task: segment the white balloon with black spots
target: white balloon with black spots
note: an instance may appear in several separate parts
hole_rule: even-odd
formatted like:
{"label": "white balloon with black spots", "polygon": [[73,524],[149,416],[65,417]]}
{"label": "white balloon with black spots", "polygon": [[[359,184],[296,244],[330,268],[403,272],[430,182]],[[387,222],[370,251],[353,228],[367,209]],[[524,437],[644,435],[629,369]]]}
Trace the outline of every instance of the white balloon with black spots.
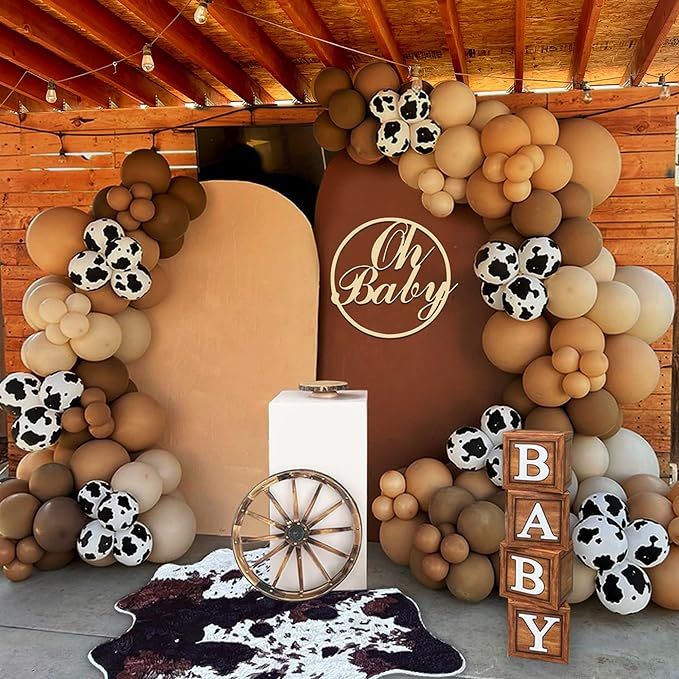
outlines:
{"label": "white balloon with black spots", "polygon": [[148,558],[153,548],[153,538],[151,533],[147,526],[140,522],[135,522],[131,527],[123,531],[116,532],[114,541],[113,554],[116,561],[126,566],[131,567],[138,566]]}
{"label": "white balloon with black spots", "polygon": [[114,544],[114,532],[105,528],[98,520],[93,520],[86,524],[81,531],[77,541],[76,546],[79,555],[85,562],[96,562],[108,556],[113,552]]}
{"label": "white balloon with black spots", "polygon": [[101,480],[91,480],[84,485],[77,494],[77,502],[81,509],[89,518],[96,519],[99,506],[102,501],[110,496],[112,492],[112,488],[108,482]]}
{"label": "white balloon with black spots", "polygon": [[428,154],[433,152],[441,132],[441,128],[437,123],[430,119],[427,119],[410,125],[410,145],[413,150],[420,154]]}
{"label": "white balloon with black spots", "polygon": [[501,488],[503,484],[503,446],[501,443],[494,446],[488,455],[485,463],[487,475],[493,484]]}
{"label": "white balloon with black spots", "polygon": [[518,252],[519,258],[519,268],[522,273],[534,276],[540,279],[544,279],[549,277],[556,273],[562,262],[562,254],[556,242],[552,239],[546,236],[530,238],[524,241],[520,247]]}
{"label": "white balloon with black spots", "polygon": [[107,263],[106,259],[102,253],[90,251],[81,251],[74,256],[70,261],[68,265],[68,277],[75,287],[81,290],[88,291],[93,291],[101,288],[107,284],[111,279],[111,270]]}
{"label": "white balloon with black spots", "polygon": [[502,293],[503,309],[512,318],[521,321],[530,321],[539,318],[546,308],[548,301],[548,293],[541,280],[533,276],[521,274],[503,286]]}
{"label": "white balloon with black spots", "polygon": [[392,90],[383,89],[377,92],[371,99],[369,103],[369,112],[381,122],[385,122],[393,120],[398,120],[399,116],[398,112],[399,94]]}
{"label": "white balloon with black spots", "polygon": [[89,250],[104,253],[109,242],[117,240],[125,236],[125,232],[118,222],[109,218],[103,218],[92,221],[88,224],[84,231],[83,239],[86,247]]}
{"label": "white balloon with black spots", "polygon": [[408,123],[415,123],[420,122],[429,117],[431,110],[431,104],[429,95],[422,89],[417,90],[410,88],[405,91],[400,97],[398,104],[398,110],[400,118]]}
{"label": "white balloon with black spots", "polygon": [[109,242],[105,251],[106,261],[108,265],[114,272],[119,271],[125,271],[136,268],[141,264],[143,253],[142,247],[139,242],[128,236]]}
{"label": "white balloon with black spots", "polygon": [[134,301],[141,298],[150,290],[152,283],[151,277],[147,269],[141,265],[127,271],[118,271],[114,272],[111,283],[112,288],[116,295],[122,298]]}
{"label": "white balloon with black spots", "polygon": [[383,122],[378,129],[377,136],[377,148],[384,156],[391,157],[398,157],[407,151],[410,145],[410,129],[408,124],[399,119]]}
{"label": "white balloon with black spots", "polygon": [[510,281],[518,274],[519,268],[517,251],[512,245],[503,241],[489,241],[480,247],[476,253],[474,263],[474,270],[477,277],[484,282],[501,285]]}
{"label": "white balloon with black spots", "polygon": [[651,568],[659,565],[666,559],[670,551],[670,542],[667,531],[660,523],[647,519],[641,518],[633,521],[624,529],[628,542],[628,553],[627,560],[642,568]]}
{"label": "white balloon with black spots", "polygon": [[12,434],[18,447],[27,452],[36,452],[47,449],[56,444],[61,433],[60,414],[56,411],[41,405],[25,409],[12,425]]}
{"label": "white balloon with black spots", "polygon": [[84,390],[84,385],[82,381],[75,372],[68,371],[60,371],[45,377],[40,388],[40,397],[43,404],[47,407],[60,413],[62,413],[69,408],[79,405],[79,400]]}
{"label": "white balloon with black spots", "polygon": [[586,566],[602,571],[609,570],[626,559],[628,548],[627,538],[622,528],[611,519],[607,517],[594,515],[580,521],[574,530],[572,538],[574,552]]}
{"label": "white balloon with black spots", "polygon": [[124,491],[112,491],[109,495],[100,502],[97,511],[97,519],[102,523],[104,527],[115,532],[127,529],[132,526],[139,516],[139,505],[136,499],[130,494]]}
{"label": "white balloon with black spots", "polygon": [[488,437],[479,429],[475,427],[460,427],[452,432],[447,442],[446,449],[449,460],[457,467],[464,470],[478,470],[484,468],[489,453],[493,446]]}
{"label": "white balloon with black spots", "polygon": [[610,569],[597,574],[595,582],[595,590],[600,601],[608,610],[621,615],[634,614],[644,609],[650,602],[652,593],[651,582],[645,571],[629,561],[625,561]]}
{"label": "white balloon with black spots", "polygon": [[481,295],[484,302],[491,308],[498,311],[503,311],[503,302],[502,298],[503,288],[502,284],[487,283],[482,281],[481,284]]}
{"label": "white balloon with black spots", "polygon": [[629,513],[625,502],[615,494],[603,492],[598,492],[590,495],[582,502],[578,514],[579,519],[583,520],[592,516],[601,516],[610,518],[623,529],[629,524]]}
{"label": "white balloon with black spots", "polygon": [[520,414],[514,409],[506,405],[493,405],[486,409],[481,416],[481,429],[491,442],[495,446],[503,443],[503,436],[505,432],[517,430],[522,428],[522,420]]}
{"label": "white balloon with black spots", "polygon": [[39,394],[41,383],[40,379],[31,373],[25,372],[15,372],[6,376],[0,383],[0,406],[7,411],[16,416],[26,409],[43,404]]}

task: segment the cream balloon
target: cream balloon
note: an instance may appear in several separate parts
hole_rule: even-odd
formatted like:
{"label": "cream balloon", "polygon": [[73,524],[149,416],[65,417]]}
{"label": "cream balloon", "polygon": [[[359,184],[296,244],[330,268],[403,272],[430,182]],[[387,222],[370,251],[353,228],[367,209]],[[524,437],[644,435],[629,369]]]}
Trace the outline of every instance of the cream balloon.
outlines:
{"label": "cream balloon", "polygon": [[21,359],[24,365],[30,370],[41,377],[45,377],[55,372],[69,370],[76,364],[77,356],[69,344],[53,344],[47,337],[44,330],[29,336],[21,346]]}
{"label": "cream balloon", "polygon": [[450,195],[456,203],[466,203],[466,193],[467,179],[448,177],[445,180],[443,190]]}
{"label": "cream balloon", "polygon": [[594,476],[583,480],[579,483],[577,493],[573,507],[574,511],[578,512],[584,500],[591,495],[598,492],[611,493],[615,495],[625,502],[627,498],[626,494],[621,485],[614,480],[604,476]]}
{"label": "cream balloon", "polygon": [[68,279],[64,277],[51,275],[39,279],[29,286],[23,296],[22,301],[22,313],[28,324],[35,330],[43,330],[47,326],[49,322],[42,318],[39,311],[42,302],[48,299],[57,299],[61,301],[65,300],[72,294],[73,290],[68,283]]}
{"label": "cream balloon", "polygon": [[602,440],[597,437],[574,434],[571,450],[573,471],[577,476],[579,481],[583,481],[587,478],[606,475],[609,464],[609,453],[607,447]]}
{"label": "cream balloon", "polygon": [[73,293],[66,298],[65,302],[68,309],[71,312],[79,313],[85,315],[90,312],[92,307],[90,299],[85,295],[81,293]]}
{"label": "cream balloon", "polygon": [[117,315],[113,316],[120,326],[122,334],[122,338],[121,343],[114,356],[126,364],[130,364],[142,357],[148,349],[152,338],[152,331],[150,322],[145,312],[131,307],[129,307]]}
{"label": "cream balloon", "polygon": [[545,286],[547,290],[549,299],[547,306],[547,310],[559,319],[573,319],[581,317],[589,311],[595,304],[598,290],[596,282],[589,272],[580,267],[566,265],[560,267],[554,275],[545,280]]}
{"label": "cream balloon", "polygon": [[122,341],[122,328],[114,318],[106,314],[93,312],[88,315],[90,326],[87,334],[79,338],[72,339],[70,344],[74,352],[81,358],[88,361],[101,361],[111,357],[118,351]]}
{"label": "cream balloon", "polygon": [[573,558],[573,570],[572,589],[568,596],[567,600],[569,604],[575,604],[580,603],[591,597],[595,590],[595,586],[597,571],[587,566],[577,558]]}
{"label": "cream balloon", "polygon": [[452,197],[444,191],[440,191],[433,194],[425,194],[429,196],[428,209],[433,216],[440,218],[446,217],[452,213],[454,208],[454,201]]}
{"label": "cream balloon", "polygon": [[480,167],[484,161],[484,155],[481,148],[480,135],[477,130],[467,125],[458,125],[447,128],[439,137],[434,152],[435,161],[440,170],[449,177],[464,178],[468,177]]}
{"label": "cream balloon", "polygon": [[638,320],[640,313],[640,302],[638,296],[630,286],[618,281],[599,282],[597,287],[598,291],[596,302],[586,315],[598,325],[605,334],[613,335],[628,332]]}
{"label": "cream balloon", "polygon": [[142,461],[135,461],[123,465],[114,473],[110,483],[114,491],[124,491],[129,493],[138,501],[140,514],[146,512],[156,505],[162,494],[163,482],[155,467]]}
{"label": "cream balloon", "polygon": [[477,102],[476,111],[469,125],[480,132],[490,120],[501,115],[505,115],[511,113],[510,109],[503,102],[496,100],[482,100]]}
{"label": "cream balloon", "polygon": [[615,435],[605,440],[604,443],[608,451],[610,460],[608,468],[605,475],[610,478],[620,483],[625,482],[629,477],[639,474],[644,474],[659,477],[660,471],[658,459],[654,450],[648,442],[636,432],[622,427]]}
{"label": "cream balloon", "polygon": [[150,511],[140,515],[139,520],[148,527],[153,537],[153,548],[148,560],[154,563],[166,563],[177,559],[187,552],[193,543],[196,531],[196,520],[192,510],[186,503],[175,497],[163,496]]}
{"label": "cream balloon", "polygon": [[608,282],[613,280],[616,273],[616,265],[614,257],[607,248],[603,247],[600,253],[594,261],[584,267],[594,278],[598,282]]}
{"label": "cream balloon", "polygon": [[174,493],[177,489],[182,477],[182,470],[181,465],[175,456],[167,450],[159,449],[152,449],[144,452],[137,456],[136,461],[146,463],[154,468],[162,480],[162,495],[168,495]]}
{"label": "cream balloon", "polygon": [[444,130],[456,125],[468,125],[473,118],[476,111],[476,99],[472,90],[462,82],[455,80],[441,82],[435,86],[430,94],[431,108],[430,116]]}

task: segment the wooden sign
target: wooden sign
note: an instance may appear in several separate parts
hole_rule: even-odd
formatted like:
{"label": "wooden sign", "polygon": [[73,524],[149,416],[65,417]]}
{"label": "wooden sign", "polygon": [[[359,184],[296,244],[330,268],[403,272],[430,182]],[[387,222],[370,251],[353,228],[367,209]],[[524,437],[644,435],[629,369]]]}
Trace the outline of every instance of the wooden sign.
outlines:
{"label": "wooden sign", "polygon": [[565,602],[572,588],[573,564],[569,523],[570,500],[566,489],[571,478],[571,452],[572,434],[565,432],[538,432],[518,430],[504,434],[503,454],[504,486],[507,490],[506,521],[506,538],[500,548],[500,595],[508,599],[508,655],[564,663],[568,663],[570,623],[570,610]]}

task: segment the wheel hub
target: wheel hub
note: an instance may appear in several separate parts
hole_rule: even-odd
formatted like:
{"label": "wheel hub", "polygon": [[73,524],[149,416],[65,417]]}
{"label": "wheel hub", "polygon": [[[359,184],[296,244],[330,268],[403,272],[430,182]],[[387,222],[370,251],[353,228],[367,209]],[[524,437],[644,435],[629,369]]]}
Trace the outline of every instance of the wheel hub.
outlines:
{"label": "wheel hub", "polygon": [[305,542],[308,537],[308,529],[306,525],[299,521],[293,521],[286,527],[285,536],[287,541],[291,544],[296,546]]}

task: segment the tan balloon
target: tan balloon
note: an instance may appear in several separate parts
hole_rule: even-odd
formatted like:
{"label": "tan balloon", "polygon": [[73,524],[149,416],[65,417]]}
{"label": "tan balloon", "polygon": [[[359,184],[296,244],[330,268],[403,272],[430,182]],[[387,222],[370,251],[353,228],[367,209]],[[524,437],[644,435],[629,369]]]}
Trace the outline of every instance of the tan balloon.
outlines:
{"label": "tan balloon", "polygon": [[346,89],[335,92],[330,98],[328,104],[328,112],[333,123],[340,128],[346,130],[350,130],[359,125],[364,119],[366,115],[367,109],[366,99],[360,93],[352,89]]}
{"label": "tan balloon", "polygon": [[3,567],[3,573],[8,580],[12,582],[21,582],[29,578],[32,574],[33,570],[33,566],[22,562],[17,559]]}
{"label": "tan balloon", "polygon": [[579,365],[580,371],[589,377],[596,377],[602,375],[607,371],[609,364],[607,357],[602,351],[588,351],[583,353],[579,361]]}
{"label": "tan balloon", "polygon": [[559,319],[573,319],[584,315],[595,305],[597,294],[597,286],[596,282],[590,273],[581,267],[564,265],[560,267],[556,273],[545,280],[545,286],[547,290],[549,299],[547,306],[547,310]]}
{"label": "tan balloon", "polygon": [[[32,475],[39,467],[53,462],[54,452],[50,449],[26,454],[22,457],[17,466],[16,473],[17,479],[24,481],[29,482]],[[28,487],[27,489],[21,492],[28,492]]]}
{"label": "tan balloon", "polygon": [[471,602],[477,602],[486,598],[492,591],[495,580],[493,567],[488,557],[471,552],[465,561],[458,564],[451,565],[446,584],[452,595],[461,600]]}
{"label": "tan balloon", "polygon": [[441,543],[442,537],[441,533],[437,527],[431,524],[425,523],[420,525],[414,535],[413,544],[414,548],[424,553],[429,554],[437,552]]}
{"label": "tan balloon", "polygon": [[435,86],[430,94],[431,106],[430,116],[444,130],[457,125],[469,125],[476,112],[476,98],[472,90],[465,84],[456,80],[442,81]]}
{"label": "tan balloon", "polygon": [[629,499],[638,493],[647,492],[668,496],[670,489],[667,482],[651,474],[635,474],[622,481],[621,484]]}
{"label": "tan balloon", "polygon": [[390,498],[394,498],[403,493],[406,492],[406,480],[404,475],[395,470],[389,470],[380,476],[379,484],[382,494]]}
{"label": "tan balloon", "polygon": [[526,430],[549,431],[573,431],[573,426],[568,416],[563,408],[557,407],[552,408],[542,407],[537,407],[529,413],[524,424]]}
{"label": "tan balloon", "polygon": [[163,484],[162,479],[154,467],[143,462],[136,461],[125,464],[114,473],[110,483],[114,491],[124,491],[129,493],[138,501],[140,513],[146,512],[156,505],[162,494]]}
{"label": "tan balloon", "polygon": [[448,176],[458,178],[467,178],[480,167],[484,161],[484,156],[481,146],[479,131],[467,125],[455,125],[445,130],[439,137],[433,154],[437,165],[442,172]]}
{"label": "tan balloon", "polygon": [[61,334],[68,340],[82,338],[90,331],[90,324],[89,317],[79,312],[67,312],[61,319],[58,327]]}
{"label": "tan balloon", "polygon": [[509,157],[503,153],[498,152],[488,155],[483,162],[482,169],[484,177],[489,181],[496,183],[504,182],[507,177],[504,170],[505,165]]}
{"label": "tan balloon", "polygon": [[156,209],[155,205],[151,199],[137,198],[130,203],[129,212],[131,219],[140,223],[148,221],[154,217]]}
{"label": "tan balloon", "polygon": [[501,398],[502,403],[511,407],[518,411],[520,415],[524,418],[535,408],[535,404],[527,397],[523,389],[522,380],[519,376],[509,383],[503,390]]}
{"label": "tan balloon", "polygon": [[496,494],[497,488],[489,478],[485,469],[475,471],[464,471],[455,479],[456,487],[464,489],[471,493],[476,500],[488,500]]}
{"label": "tan balloon", "polygon": [[379,126],[379,122],[373,118],[368,117],[350,132],[350,148],[354,150],[356,154],[366,162],[372,163],[380,161],[383,157],[376,144],[377,134]]}
{"label": "tan balloon", "polygon": [[21,359],[24,365],[30,370],[41,377],[45,377],[55,372],[71,370],[78,358],[68,343],[59,345],[49,341],[44,330],[29,336],[22,345],[21,352]]}
{"label": "tan balloon", "polygon": [[379,495],[372,501],[371,509],[374,517],[379,521],[387,521],[395,517],[392,498],[387,497],[383,495]]}
{"label": "tan balloon", "polygon": [[[423,586],[433,590],[440,590],[445,586],[444,581],[446,575],[448,566],[438,554],[428,554],[413,547],[410,552],[409,557],[408,566],[413,577]],[[430,573],[435,577],[431,577]],[[446,573],[441,577],[442,573]]]}
{"label": "tan balloon", "polygon": [[155,506],[150,511],[140,515],[139,520],[147,526],[153,537],[153,548],[148,560],[153,563],[165,563],[173,561],[179,558],[189,550],[195,538],[196,528],[196,519],[190,507],[184,502],[176,498],[167,496],[161,498]]}
{"label": "tan balloon", "polygon": [[383,551],[390,560],[398,565],[404,566],[408,565],[415,533],[418,527],[426,521],[426,515],[421,513],[409,521],[405,521],[398,518],[394,518],[381,524],[379,531],[379,541]]}
{"label": "tan balloon", "polygon": [[679,610],[679,546],[672,545],[668,556],[661,564],[647,571],[652,583],[652,601],[659,606],[672,610]]}
{"label": "tan balloon", "polygon": [[640,492],[629,498],[627,502],[630,519],[634,520],[644,518],[660,523],[663,527],[667,528],[669,524],[675,517],[672,504],[665,496],[650,492]]}
{"label": "tan balloon", "polygon": [[313,81],[312,87],[315,100],[321,107],[326,107],[330,98],[336,91],[349,88],[352,86],[351,78],[345,70],[335,67],[328,67],[320,70],[316,75]]}
{"label": "tan balloon", "polygon": [[414,518],[419,512],[419,506],[416,498],[408,493],[404,493],[393,499],[393,510],[397,518],[404,520],[409,520]]}
{"label": "tan balloon", "polygon": [[34,565],[39,571],[51,571],[63,568],[74,560],[76,556],[75,550],[70,550],[65,552],[46,552],[44,556]]}
{"label": "tan balloon", "polygon": [[313,125],[313,135],[318,144],[324,149],[335,152],[339,151],[346,147],[349,141],[349,132],[339,127],[333,123],[328,112],[324,110],[316,119]]}
{"label": "tan balloon", "polygon": [[0,502],[10,495],[17,493],[28,493],[29,489],[28,482],[20,478],[8,478],[1,482],[0,483]]}
{"label": "tan balloon", "polygon": [[467,200],[471,208],[478,214],[483,217],[490,218],[499,218],[509,214],[512,204],[504,195],[502,184],[490,182],[485,178],[481,169],[477,169],[469,178],[467,185]]}
{"label": "tan balloon", "polygon": [[561,406],[569,400],[569,396],[562,387],[563,375],[553,368],[550,356],[543,356],[536,359],[527,366],[523,375],[523,387],[528,397],[537,404],[546,407],[554,407]]}
{"label": "tan balloon", "polygon": [[142,357],[149,348],[152,337],[152,331],[150,322],[146,314],[142,311],[134,308],[129,307],[122,312],[114,317],[121,329],[122,337],[120,345],[114,354],[115,357],[127,364],[132,363]]}
{"label": "tan balloon", "polygon": [[580,356],[574,348],[569,346],[565,346],[558,349],[553,353],[551,358],[554,369],[563,374],[567,374],[578,370]]}
{"label": "tan balloon", "polygon": [[503,102],[496,100],[480,100],[477,104],[474,116],[469,124],[480,132],[490,120],[501,115],[505,115],[510,113],[510,109]]}
{"label": "tan balloon", "polygon": [[443,190],[451,196],[455,203],[466,203],[466,193],[467,181],[468,180],[450,177],[446,177]]}
{"label": "tan balloon", "polygon": [[591,310],[587,313],[587,317],[597,323],[604,333],[608,335],[621,334],[629,331],[638,320],[640,313],[640,303],[638,297],[632,288],[623,283],[616,281],[598,282],[598,293],[597,300]]}
{"label": "tan balloon", "polygon": [[516,114],[526,123],[530,130],[531,138],[531,143],[537,145],[552,145],[556,144],[559,136],[559,124],[555,116],[548,109],[538,106],[531,106],[520,109]]}
{"label": "tan balloon", "polygon": [[475,497],[469,491],[462,487],[458,486],[447,486],[439,489],[431,496],[428,513],[429,519],[432,524],[438,527],[444,524],[455,524],[462,509],[466,506],[471,504],[475,501]]}
{"label": "tan balloon", "polygon": [[119,313],[130,304],[129,300],[124,299],[116,295],[110,285],[106,285],[99,289],[94,291],[88,291],[83,293],[90,300],[92,311],[112,315]]}
{"label": "tan balloon", "polygon": [[38,544],[36,540],[31,536],[19,541],[16,545],[16,559],[25,564],[33,564],[40,560],[44,556],[45,552]]}
{"label": "tan balloon", "polygon": [[433,194],[443,190],[445,178],[441,171],[435,168],[430,168],[423,171],[418,178],[418,186],[421,191],[428,194]]}
{"label": "tan balloon", "polygon": [[41,504],[39,500],[29,493],[16,493],[6,498],[0,502],[0,535],[10,539],[19,540],[28,536],[32,533],[33,520]]}
{"label": "tan balloon", "polygon": [[512,223],[518,232],[527,237],[540,236],[547,236],[553,233],[560,224],[562,216],[561,207],[555,197],[549,192],[533,188],[532,193],[523,201],[512,205],[511,217]]}
{"label": "tan balloon", "polygon": [[587,566],[577,558],[573,560],[573,568],[572,589],[568,596],[567,600],[569,604],[575,604],[580,603],[588,599],[594,594],[596,581],[597,571]]}
{"label": "tan balloon", "polygon": [[30,326],[35,330],[40,330],[45,329],[49,322],[42,318],[39,310],[43,302],[51,299],[62,301],[68,298],[73,291],[66,278],[55,276],[46,276],[39,279],[29,286],[24,294],[22,301],[22,314]]}
{"label": "tan balloon", "polygon": [[405,473],[407,492],[415,497],[418,501],[421,509],[426,512],[429,508],[429,503],[433,494],[439,489],[453,484],[453,477],[447,466],[438,460],[431,458],[422,458],[415,461],[408,466]]}
{"label": "tan balloon", "polygon": [[432,215],[439,218],[443,218],[448,216],[453,212],[454,206],[454,201],[452,197],[444,191],[440,191],[429,196],[429,206],[428,208]]}
{"label": "tan balloon", "polygon": [[111,404],[112,415],[116,426],[111,438],[119,443],[129,451],[134,452],[150,448],[162,437],[166,424],[166,415],[164,410],[157,401],[147,394],[139,392],[126,393]]}
{"label": "tan balloon", "polygon": [[506,372],[520,374],[536,358],[549,352],[549,338],[550,330],[549,325],[543,317],[525,322],[513,319],[503,312],[496,312],[487,321],[482,334],[482,343],[483,349],[489,361],[498,368]]}
{"label": "tan balloon", "polygon": [[513,203],[517,203],[525,200],[531,194],[531,185],[530,181],[526,180],[522,182],[513,182],[508,180],[503,183],[503,193],[505,197]]}
{"label": "tan balloon", "polygon": [[614,435],[621,425],[620,419],[620,409],[614,397],[605,388],[595,392],[591,392],[586,397],[569,401],[566,407],[566,411],[576,433],[603,438]]}
{"label": "tan balloon", "polygon": [[534,170],[533,160],[528,155],[518,152],[508,159],[504,167],[505,174],[508,181],[516,183],[521,183],[529,180]]}
{"label": "tan balloon", "polygon": [[104,439],[88,441],[77,448],[70,460],[70,464],[77,488],[81,488],[90,480],[100,480],[110,482],[115,472],[125,464],[130,462],[129,454],[122,446],[111,440]]}
{"label": "tan balloon", "polygon": [[29,489],[31,494],[43,502],[57,496],[70,496],[74,489],[74,481],[73,476],[69,468],[64,465],[56,463],[48,463],[37,468],[31,475],[29,482]]}
{"label": "tan balloon", "polygon": [[583,317],[574,319],[562,320],[557,323],[552,330],[550,337],[550,346],[553,352],[555,352],[562,347],[567,346],[575,348],[581,356],[588,351],[594,351],[603,352],[605,344],[605,338],[600,328],[591,320]]}
{"label": "tan balloon", "polygon": [[568,153],[561,146],[551,145],[541,145],[544,156],[544,162],[540,169],[533,174],[531,181],[534,188],[542,189],[554,193],[565,187],[572,178],[573,170],[573,163]]}
{"label": "tan balloon", "polygon": [[88,315],[89,325],[89,330],[86,335],[71,340],[71,346],[74,352],[81,358],[88,361],[102,361],[114,355],[121,345],[122,339],[122,332],[121,327],[113,317],[102,313],[93,312]]}
{"label": "tan balloon", "polygon": [[533,172],[541,168],[545,159],[543,150],[537,144],[532,144],[523,147],[516,153],[527,157],[530,159]]}
{"label": "tan balloon", "polygon": [[578,217],[588,219],[593,210],[593,203],[591,194],[586,188],[577,182],[571,181],[565,187],[558,191],[555,195],[561,206],[564,219]]}
{"label": "tan balloon", "polygon": [[481,145],[486,156],[499,151],[509,156],[513,155],[522,147],[531,144],[530,129],[522,119],[515,115],[509,114],[508,115],[498,116],[488,122],[481,132]]}
{"label": "tan balloon", "polygon": [[121,186],[113,186],[108,191],[106,195],[106,200],[110,208],[117,212],[127,210],[132,200],[132,196],[128,188]]}
{"label": "tan balloon", "polygon": [[410,147],[398,160],[398,170],[401,178],[409,187],[418,189],[418,180],[421,173],[425,170],[431,168],[436,168],[436,162],[433,153],[429,154],[419,154]]}
{"label": "tan balloon", "polygon": [[3,567],[12,562],[16,557],[15,542],[7,538],[0,537],[0,567]]}
{"label": "tan balloon", "polygon": [[562,382],[562,389],[569,397],[577,399],[582,398],[590,392],[591,388],[590,379],[581,372],[577,371],[564,376]]}
{"label": "tan balloon", "polygon": [[616,264],[612,254],[603,246],[598,256],[598,257],[584,268],[590,272],[597,282],[606,282],[611,281],[614,279],[616,272]]}
{"label": "tan balloon", "polygon": [[459,534],[452,534],[445,537],[441,545],[441,555],[448,563],[453,564],[461,563],[468,557],[470,550],[469,544],[465,538]]}
{"label": "tan balloon", "polygon": [[622,334],[607,337],[606,341],[605,352],[609,362],[607,377],[606,388],[621,405],[630,405],[641,401],[653,393],[660,377],[660,367],[658,359],[654,351],[642,340],[631,335]]}
{"label": "tan balloon", "polygon": [[458,533],[466,539],[472,551],[481,554],[489,555],[499,550],[501,541],[505,538],[505,514],[497,505],[486,501],[478,501],[464,508],[458,517],[457,528]]}

